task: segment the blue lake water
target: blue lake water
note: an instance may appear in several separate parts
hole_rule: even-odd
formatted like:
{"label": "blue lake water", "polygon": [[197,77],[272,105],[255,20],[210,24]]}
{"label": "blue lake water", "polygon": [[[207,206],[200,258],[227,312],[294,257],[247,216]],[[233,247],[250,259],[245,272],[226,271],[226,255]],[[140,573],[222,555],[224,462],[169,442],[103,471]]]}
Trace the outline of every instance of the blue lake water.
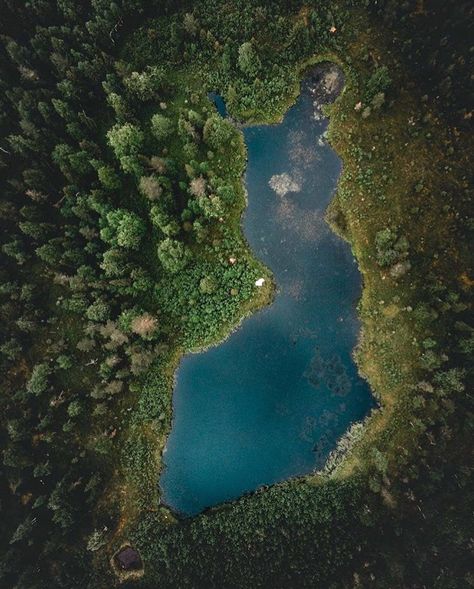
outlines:
{"label": "blue lake water", "polygon": [[362,419],[375,404],[367,384],[359,376],[351,354],[356,344],[360,326],[355,312],[361,289],[360,275],[349,245],[334,234],[324,219],[325,211],[333,195],[341,169],[341,161],[324,140],[327,120],[316,117],[310,86],[305,82],[297,103],[289,110],[281,124],[244,128],[248,157],[246,179],[248,206],[243,219],[244,233],[254,253],[273,271],[278,290],[272,305],[248,318],[225,342],[202,353],[185,356],[180,365],[173,399],[174,419],[164,458],[165,467],[160,482],[163,502],[184,515],[193,515],[210,506],[236,498],[251,490],[320,468],[339,439],[353,422]]}

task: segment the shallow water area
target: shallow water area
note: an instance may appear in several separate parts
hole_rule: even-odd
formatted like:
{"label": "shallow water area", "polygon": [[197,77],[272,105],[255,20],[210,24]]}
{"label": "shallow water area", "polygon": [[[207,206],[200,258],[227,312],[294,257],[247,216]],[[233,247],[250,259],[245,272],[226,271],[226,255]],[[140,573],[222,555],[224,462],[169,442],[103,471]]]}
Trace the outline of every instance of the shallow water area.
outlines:
{"label": "shallow water area", "polygon": [[280,124],[249,127],[243,130],[249,154],[246,179],[248,205],[243,221],[244,233],[255,255],[273,271],[278,290],[274,302],[267,308],[251,316],[224,342],[204,352],[186,356],[178,369],[173,401],[174,418],[164,457],[165,468],[160,481],[163,502],[184,515],[193,515],[208,507],[240,496],[261,486],[310,472],[323,466],[328,455],[351,424],[365,417],[375,403],[368,386],[359,376],[352,355],[360,327],[355,308],[361,289],[360,275],[349,245],[334,234],[324,219],[325,211],[333,195],[341,169],[341,162],[324,138],[327,124],[317,103],[312,77],[303,82],[301,95]]}

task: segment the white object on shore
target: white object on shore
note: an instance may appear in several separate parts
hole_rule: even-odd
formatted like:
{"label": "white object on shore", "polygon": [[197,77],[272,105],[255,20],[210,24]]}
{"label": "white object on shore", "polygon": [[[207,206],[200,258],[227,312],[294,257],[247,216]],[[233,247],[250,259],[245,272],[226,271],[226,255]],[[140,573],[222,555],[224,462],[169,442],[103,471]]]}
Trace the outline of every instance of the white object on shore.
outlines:
{"label": "white object on shore", "polygon": [[262,287],[265,281],[265,279],[264,278],[260,278],[256,280],[255,285],[255,286],[260,287]]}

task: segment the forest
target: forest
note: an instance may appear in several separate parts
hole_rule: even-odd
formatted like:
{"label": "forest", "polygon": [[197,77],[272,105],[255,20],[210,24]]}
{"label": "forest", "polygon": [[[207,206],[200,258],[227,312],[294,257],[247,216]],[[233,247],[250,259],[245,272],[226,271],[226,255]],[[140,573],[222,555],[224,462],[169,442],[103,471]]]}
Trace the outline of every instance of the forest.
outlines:
{"label": "forest", "polygon": [[[474,586],[474,517],[472,355],[474,348],[472,317],[472,185],[473,7],[468,1],[386,0],[204,0],[194,3],[183,0],[0,0],[0,318],[0,367],[0,586],[6,589],[143,587],[148,588],[402,588],[462,589]],[[272,486],[183,520],[161,503],[158,484],[163,449],[171,427],[173,376],[182,354],[219,342],[247,315],[271,302],[275,287],[270,271],[254,257],[241,232],[241,217],[247,203],[243,181],[247,157],[240,125],[278,122],[297,96],[306,69],[319,62],[336,62],[346,75],[346,88],[334,105],[328,106],[330,142],[343,161],[343,171],[326,220],[350,243],[365,283],[358,311],[363,327],[356,360],[381,407],[345,436],[323,471]],[[112,566],[115,553],[127,544],[137,549],[144,564],[139,574],[127,576]],[[221,118],[207,95],[214,90],[223,95],[231,118]],[[266,278],[264,288],[254,287],[258,277]]]}

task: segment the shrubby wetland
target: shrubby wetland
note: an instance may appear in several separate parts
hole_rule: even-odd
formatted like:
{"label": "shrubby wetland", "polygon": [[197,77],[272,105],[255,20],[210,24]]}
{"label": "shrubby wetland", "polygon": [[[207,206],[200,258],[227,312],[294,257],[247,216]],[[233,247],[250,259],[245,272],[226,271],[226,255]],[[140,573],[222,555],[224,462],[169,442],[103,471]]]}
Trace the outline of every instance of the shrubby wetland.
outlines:
{"label": "shrubby wetland", "polygon": [[472,528],[474,523],[472,355],[474,348],[472,317],[472,35],[473,9],[469,1],[377,0],[259,1],[85,0],[0,0],[0,250],[1,384],[0,405],[0,586],[7,589],[84,588],[348,589],[363,588],[463,589],[474,585]]}

